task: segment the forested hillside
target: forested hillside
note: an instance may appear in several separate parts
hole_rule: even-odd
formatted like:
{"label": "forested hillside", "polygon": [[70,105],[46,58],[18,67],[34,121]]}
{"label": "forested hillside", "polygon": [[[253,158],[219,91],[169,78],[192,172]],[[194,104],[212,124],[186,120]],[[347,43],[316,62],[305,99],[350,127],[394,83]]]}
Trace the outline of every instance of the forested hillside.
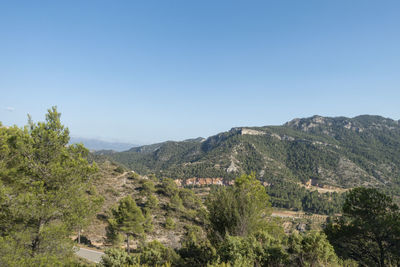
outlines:
{"label": "forested hillside", "polygon": [[338,117],[333,118],[317,116],[301,119],[295,119],[281,126],[249,127],[233,128],[229,131],[218,134],[205,139],[200,138],[177,142],[170,141],[162,143],[134,148],[124,152],[116,153],[109,151],[98,152],[142,174],[155,173],[160,176],[175,178],[204,177],[222,177],[226,179],[231,179],[242,173],[249,173],[254,171],[259,179],[269,182],[279,180],[305,183],[311,180],[314,185],[348,188],[362,185],[386,188],[394,193],[399,194],[400,176],[400,122],[378,116],[363,115],[354,118]]}
{"label": "forested hillside", "polygon": [[[154,266],[212,266],[216,267],[237,266],[396,266],[400,264],[400,214],[398,206],[391,197],[374,188],[358,187],[340,195],[325,187],[321,192],[311,191],[299,182],[300,166],[284,165],[293,175],[287,179],[264,175],[259,169],[257,174],[270,182],[260,182],[255,172],[238,176],[232,185],[194,188],[179,188],[174,180],[152,174],[140,175],[109,159],[106,155],[91,154],[83,145],[68,145],[70,131],[60,123],[60,115],[54,106],[46,115],[46,121],[35,123],[30,119],[24,128],[0,126],[0,266],[94,266],[73,254],[82,243],[105,251],[98,266],[110,267],[123,266],[143,267]],[[285,137],[278,131],[272,132],[273,127],[236,129],[205,140],[198,139],[177,143],[171,142],[136,149],[136,154],[151,155],[161,150],[160,158],[178,161],[179,156],[196,157],[199,143],[205,158],[212,159],[218,152],[224,155],[247,140],[246,146],[267,154],[272,145],[257,138],[268,137],[295,143],[303,135],[301,144],[308,143],[318,148],[323,139],[306,140],[310,130],[310,125],[297,119],[280,128],[298,134]],[[368,121],[367,125],[375,125],[373,130],[364,125],[355,127],[356,132],[380,131],[387,132],[385,141],[372,143],[373,134],[352,141],[355,148],[359,140],[370,141],[377,151],[375,162],[367,152],[361,155],[378,166],[394,164],[384,157],[381,145],[386,142],[397,146],[398,127]],[[323,129],[326,133],[324,147],[333,146],[336,150],[315,149],[312,160],[320,159],[320,166],[334,166],[333,160],[323,160],[323,153],[332,158],[341,151],[339,138],[327,129]],[[285,207],[293,214],[321,213],[319,227],[310,221],[311,217],[280,216],[271,206]],[[243,151],[236,150],[235,158],[238,168],[246,155]],[[249,169],[229,171],[230,175],[242,171],[253,171]],[[286,143],[276,146],[275,156]],[[301,151],[287,149],[286,153],[297,153]],[[396,185],[395,178],[386,183]],[[329,137],[337,141],[328,144]],[[387,148],[389,154],[398,152]],[[168,150],[179,151],[167,155]],[[250,159],[256,156],[248,153]],[[231,161],[228,169],[233,169]]]}

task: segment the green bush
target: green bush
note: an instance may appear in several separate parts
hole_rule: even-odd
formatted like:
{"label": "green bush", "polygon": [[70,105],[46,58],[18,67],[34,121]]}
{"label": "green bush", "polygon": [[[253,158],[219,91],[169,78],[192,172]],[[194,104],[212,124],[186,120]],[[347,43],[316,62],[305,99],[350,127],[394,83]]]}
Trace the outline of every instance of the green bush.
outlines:
{"label": "green bush", "polygon": [[181,247],[178,252],[182,259],[182,265],[187,266],[198,267],[205,266],[209,263],[217,261],[217,257],[216,250],[205,236],[201,228],[197,226],[186,226],[187,231],[181,242]]}
{"label": "green bush", "polygon": [[155,192],[155,186],[153,181],[144,179],[142,180],[141,181],[141,194],[144,195],[149,195]]}
{"label": "green bush", "polygon": [[124,239],[123,235],[119,232],[118,225],[115,219],[114,218],[110,218],[109,220],[108,218],[108,224],[106,227],[106,243],[113,246],[120,246]]}
{"label": "green bush", "polygon": [[145,218],[145,222],[143,224],[144,231],[147,233],[149,233],[153,232],[154,228],[151,212],[148,208],[145,208],[143,212]]}
{"label": "green bush", "polygon": [[113,249],[108,249],[105,251],[105,255],[103,255],[101,260],[99,264],[99,266],[104,267],[110,267],[123,266],[137,264],[138,262],[138,258],[133,255],[129,255],[128,253],[121,249],[117,249],[111,248]]}
{"label": "green bush", "polygon": [[184,209],[182,199],[178,196],[180,195],[176,194],[172,196],[169,203],[168,204],[169,209],[177,211],[180,211]]}
{"label": "green bush", "polygon": [[154,241],[150,242],[143,247],[142,246],[139,250],[139,257],[141,265],[142,264],[147,264],[150,266],[157,266],[169,263],[174,263],[179,261],[179,256],[172,248],[168,247],[166,247],[158,241],[154,240]]}
{"label": "green bush", "polygon": [[169,230],[171,230],[175,229],[175,222],[171,217],[167,217],[165,221],[165,228]]}
{"label": "green bush", "polygon": [[155,209],[158,205],[159,202],[157,197],[153,195],[149,195],[147,198],[147,200],[145,204],[145,207],[149,209]]}
{"label": "green bush", "polygon": [[159,186],[160,188],[159,192],[169,197],[170,197],[177,194],[179,190],[179,189],[173,180],[169,178],[164,178]]}
{"label": "green bush", "polygon": [[300,266],[336,266],[338,263],[338,259],[336,255],[333,247],[327,239],[325,234],[320,232],[315,231],[311,231],[301,235],[295,233],[290,236],[288,242],[288,251],[291,255],[291,262]]}
{"label": "green bush", "polygon": [[190,209],[197,209],[201,207],[202,205],[201,201],[195,194],[192,190],[184,188],[179,190],[179,196],[182,200],[184,207]]}

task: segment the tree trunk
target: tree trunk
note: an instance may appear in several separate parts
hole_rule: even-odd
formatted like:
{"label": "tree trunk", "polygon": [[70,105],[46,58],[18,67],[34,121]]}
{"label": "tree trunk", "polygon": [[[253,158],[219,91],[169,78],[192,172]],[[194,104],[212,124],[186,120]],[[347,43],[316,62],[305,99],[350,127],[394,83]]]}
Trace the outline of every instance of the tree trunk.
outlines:
{"label": "tree trunk", "polygon": [[32,256],[35,256],[38,249],[39,249],[40,239],[39,234],[37,234],[37,235],[32,242],[31,249],[32,247]]}
{"label": "tree trunk", "polygon": [[380,266],[383,267],[385,266],[385,252],[382,245],[380,243]]}
{"label": "tree trunk", "polygon": [[130,253],[129,240],[129,234],[127,234],[127,249],[128,255]]}
{"label": "tree trunk", "polygon": [[79,228],[78,233],[78,244],[82,243],[81,242],[81,228]]}
{"label": "tree trunk", "polygon": [[379,259],[379,265],[380,267],[384,267],[385,265],[385,250],[383,246],[383,242],[380,240],[379,239],[378,244],[380,252]]}
{"label": "tree trunk", "polygon": [[41,233],[42,224],[42,220],[40,219],[37,226],[37,230],[35,238],[32,240],[31,247],[31,252],[32,256],[36,255],[38,250],[39,250],[39,247],[41,239],[40,235]]}

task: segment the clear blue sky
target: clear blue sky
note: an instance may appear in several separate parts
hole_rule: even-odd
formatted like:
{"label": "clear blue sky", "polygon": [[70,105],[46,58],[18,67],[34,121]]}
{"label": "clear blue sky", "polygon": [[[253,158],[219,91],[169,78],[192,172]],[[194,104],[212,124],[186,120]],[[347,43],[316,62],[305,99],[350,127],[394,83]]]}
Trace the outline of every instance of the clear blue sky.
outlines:
{"label": "clear blue sky", "polygon": [[26,114],[30,113],[35,121],[43,120],[47,108],[57,104],[65,125],[70,128],[72,135],[141,143],[183,139],[201,136],[207,137],[235,126],[258,126],[284,123],[292,118],[312,116],[316,114],[330,116],[355,116],[361,114],[375,114],[400,120],[400,1],[338,1],[305,0],[263,1],[186,1],[101,1],[0,1],[0,121],[7,125],[17,124],[21,126],[26,123]]}

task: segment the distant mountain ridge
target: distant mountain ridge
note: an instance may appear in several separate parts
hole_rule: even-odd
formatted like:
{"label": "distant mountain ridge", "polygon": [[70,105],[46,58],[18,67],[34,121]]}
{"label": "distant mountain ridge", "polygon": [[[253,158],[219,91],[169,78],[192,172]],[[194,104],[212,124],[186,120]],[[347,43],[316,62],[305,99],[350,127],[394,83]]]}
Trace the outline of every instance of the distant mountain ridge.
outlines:
{"label": "distant mountain ridge", "polygon": [[304,183],[311,180],[316,184],[342,187],[346,188],[361,185],[383,187],[399,191],[400,185],[400,121],[390,119],[379,116],[363,115],[352,118],[340,117],[324,117],[316,115],[312,117],[292,120],[281,126],[247,127],[236,127],[205,139],[191,139],[179,142],[170,141],[152,145],[136,147],[124,152],[114,153],[108,153],[108,157],[140,173],[154,172],[160,175],[175,178],[206,177],[221,177],[227,179],[233,178],[241,173],[255,172],[259,178],[268,182],[276,180],[284,180]]}
{"label": "distant mountain ridge", "polygon": [[85,145],[88,149],[94,151],[105,150],[109,150],[116,151],[118,152],[127,150],[138,145],[129,143],[117,142],[113,142],[105,141],[97,139],[86,138],[76,137],[71,137],[70,144],[77,143],[81,143]]}

